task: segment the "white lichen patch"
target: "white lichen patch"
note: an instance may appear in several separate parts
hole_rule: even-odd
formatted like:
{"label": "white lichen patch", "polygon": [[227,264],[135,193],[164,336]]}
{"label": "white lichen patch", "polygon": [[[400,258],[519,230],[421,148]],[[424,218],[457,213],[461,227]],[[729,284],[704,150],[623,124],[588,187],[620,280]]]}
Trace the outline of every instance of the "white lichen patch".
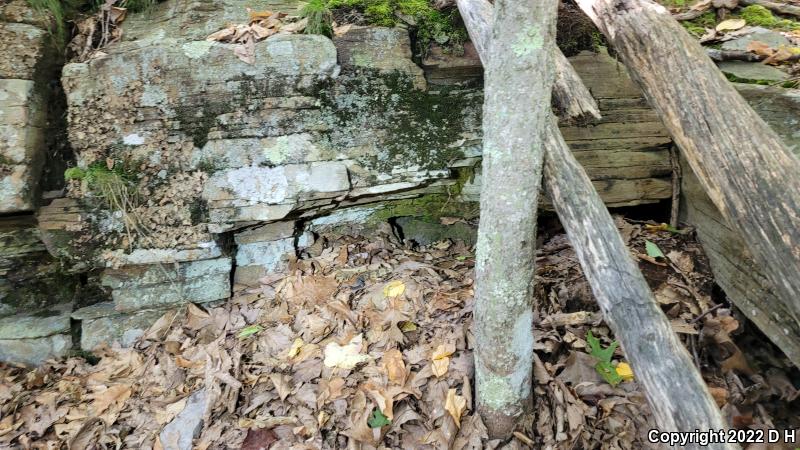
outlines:
{"label": "white lichen patch", "polygon": [[183,54],[192,59],[198,59],[204,57],[215,44],[215,42],[211,41],[201,40],[203,41],[194,41],[186,43],[181,46]]}

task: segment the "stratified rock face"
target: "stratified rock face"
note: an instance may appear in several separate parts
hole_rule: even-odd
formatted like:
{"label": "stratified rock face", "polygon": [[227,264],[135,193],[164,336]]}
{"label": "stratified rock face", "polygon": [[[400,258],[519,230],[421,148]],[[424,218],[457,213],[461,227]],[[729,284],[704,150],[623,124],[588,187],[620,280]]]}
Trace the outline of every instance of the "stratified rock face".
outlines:
{"label": "stratified rock face", "polygon": [[[233,46],[205,40],[206,36],[230,24],[247,22],[247,9],[294,12],[299,2],[223,0],[219,1],[170,1],[159,3],[152,13],[127,18],[122,40],[104,49],[105,57],[66,65],[61,75],[68,102],[69,139],[82,173],[100,173],[107,184],[99,186],[96,176],[83,176],[69,183],[66,198],[58,198],[38,212],[39,228],[46,248],[77,272],[103,268],[102,281],[112,300],[75,311],[72,319],[82,322],[81,346],[86,349],[114,341],[127,346],[164,312],[189,302],[202,303],[228,298],[232,285],[253,286],[272,272],[285,270],[299,250],[314,243],[313,232],[366,230],[395,217],[427,216],[419,225],[414,240],[434,240],[440,231],[431,226],[440,215],[475,217],[480,186],[482,71],[474,50],[459,58],[434,49],[420,67],[412,58],[407,30],[357,26],[333,40],[317,35],[276,35],[256,44],[253,64],[238,59]],[[615,207],[651,202],[670,197],[669,137],[630,80],[607,54],[581,54],[572,61],[598,99],[604,118],[587,126],[564,126],[563,133],[606,201]]]}
{"label": "stratified rock face", "polygon": [[50,21],[46,17],[31,10],[24,0],[14,0],[0,4],[0,104],[0,213],[31,211],[35,208],[38,182],[46,151],[47,106],[49,90],[44,87],[52,76],[53,43],[49,36]]}
{"label": "stratified rock face", "polygon": [[0,361],[7,361],[31,365],[36,365],[47,359],[64,356],[72,347],[72,339],[70,333],[70,313],[71,305],[67,304],[51,308],[47,313],[33,314],[21,314],[0,318]]}
{"label": "stratified rock face", "polygon": [[34,313],[47,309],[53,305],[71,301],[74,295],[77,283],[77,278],[63,273],[59,263],[49,255],[40,239],[40,233],[31,217],[12,218],[0,218],[0,317],[21,313]]}
{"label": "stratified rock face", "polygon": [[[479,62],[473,53],[460,59],[435,52],[423,63],[429,75],[412,60],[408,33],[400,28],[356,27],[332,40],[318,35],[276,35],[255,45],[255,63],[249,64],[236,57],[233,46],[203,39],[228,23],[247,21],[245,6],[277,10],[287,6],[230,1],[199,4],[165,1],[149,17],[127,19],[123,41],[106,48],[107,57],[65,66],[62,77],[69,105],[69,139],[82,169],[112,163],[133,177],[141,198],[125,212],[109,212],[89,182],[73,182],[68,191],[77,204],[58,203],[39,216],[50,251],[102,266],[126,264],[123,253],[144,249],[190,250],[215,241],[220,233],[266,223],[320,217],[348,207],[371,203],[390,203],[420,196],[439,196],[439,203],[477,202],[479,174],[466,183],[457,176],[479,167],[482,99]],[[596,87],[605,118],[589,127],[564,127],[564,133],[609,204],[622,206],[656,201],[670,196],[668,138],[655,114],[645,106],[640,93],[607,55],[579,55],[574,62],[591,87]],[[139,221],[140,231],[130,232],[128,224]],[[61,220],[70,214],[78,221],[71,223]]]}

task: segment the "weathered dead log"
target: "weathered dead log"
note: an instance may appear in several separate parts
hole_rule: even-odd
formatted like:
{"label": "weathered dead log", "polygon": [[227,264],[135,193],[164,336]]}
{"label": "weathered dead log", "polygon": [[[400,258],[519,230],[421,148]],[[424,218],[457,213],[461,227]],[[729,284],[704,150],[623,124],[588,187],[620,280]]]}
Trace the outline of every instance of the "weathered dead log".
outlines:
{"label": "weathered dead log", "polygon": [[[764,269],[754,262],[741,236],[718,211],[683,158],[681,162],[683,169],[681,196],[681,220],[694,226],[699,240],[709,261],[716,282],[723,290],[728,299],[770,339],[779,347],[790,361],[800,368],[800,325],[794,321],[764,273]],[[737,90],[782,139],[795,155],[800,155],[800,136],[797,132],[797,119],[800,115],[800,91],[752,84],[736,84]]]}
{"label": "weathered dead log", "polygon": [[[642,385],[658,424],[663,430],[684,431],[722,429],[725,425],[718,408],[688,353],[676,336],[667,318],[658,305],[638,267],[631,257],[608,211],[596,191],[585,188],[590,182],[585,172],[575,159],[555,127],[549,127],[548,131],[544,171],[546,190],[553,200],[554,206],[581,263],[583,270],[607,322],[620,342]],[[737,448],[720,444],[709,448]]]}
{"label": "weathered dead log", "polygon": [[666,9],[648,0],[578,0],[579,5],[611,42],[652,105],[657,111],[714,204],[743,237],[757,263],[761,265],[795,321],[800,317],[800,176],[800,160],[792,155],[781,140],[744,100],[705,54],[705,50],[671,17]]}
{"label": "weathered dead log", "polygon": [[520,2],[513,0],[497,0],[491,42],[488,48],[492,55],[485,67],[483,128],[484,132],[482,173],[483,181],[480,198],[481,211],[477,242],[474,322],[475,328],[475,367],[477,407],[492,437],[508,437],[520,419],[527,416],[532,405],[533,321],[532,306],[533,298],[537,208],[541,181],[545,129],[551,117],[549,98],[553,83],[552,59],[555,34],[556,1]]}
{"label": "weathered dead log", "polygon": [[[666,430],[720,429],[725,426],[717,407],[687,352],[675,335],[668,320],[657,304],[653,295],[623,242],[608,211],[584,170],[572,154],[555,122],[551,121],[546,128],[544,182],[548,193],[575,249],[605,317],[624,347],[626,354],[636,368],[659,424]],[[469,19],[467,24],[473,43],[485,52],[489,45],[490,39],[486,27],[471,29]],[[494,54],[483,53],[484,65],[493,58]],[[491,5],[487,13],[484,7],[484,14],[491,15]],[[487,212],[482,209],[482,221]],[[715,448],[735,448],[722,445]]]}
{"label": "weathered dead log", "polygon": [[[552,60],[555,68],[555,77],[552,101],[559,116],[579,120],[593,117],[600,118],[598,105],[567,59],[553,42],[552,46],[553,50]],[[477,50],[485,66],[486,62],[483,55],[487,55],[488,41],[484,41],[477,36],[491,36],[493,7],[487,0],[457,0],[456,2],[471,39]]]}
{"label": "weathered dead log", "polygon": [[797,6],[785,3],[779,3],[766,0],[739,0],[739,3],[745,5],[759,5],[779,14],[792,15],[800,17],[800,6]]}

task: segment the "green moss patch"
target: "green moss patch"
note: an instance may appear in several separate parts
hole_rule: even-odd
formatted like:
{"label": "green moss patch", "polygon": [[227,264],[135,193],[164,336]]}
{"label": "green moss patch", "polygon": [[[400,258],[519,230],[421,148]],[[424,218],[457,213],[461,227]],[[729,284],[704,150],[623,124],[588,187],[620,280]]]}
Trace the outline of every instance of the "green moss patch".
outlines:
{"label": "green moss patch", "polygon": [[759,5],[751,5],[744,8],[740,11],[739,16],[746,21],[748,25],[760,26],[764,27],[788,30],[795,30],[800,29],[800,23],[792,20],[779,18],[774,16],[771,11],[764,7]]}

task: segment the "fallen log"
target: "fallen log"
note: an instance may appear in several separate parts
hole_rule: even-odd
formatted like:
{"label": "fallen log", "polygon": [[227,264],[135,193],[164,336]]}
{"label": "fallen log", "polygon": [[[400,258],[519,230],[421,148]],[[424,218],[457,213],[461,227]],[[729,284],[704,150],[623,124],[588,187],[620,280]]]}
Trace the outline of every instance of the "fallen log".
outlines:
{"label": "fallen log", "polygon": [[[764,269],[754,262],[741,236],[718,211],[683,158],[680,164],[684,166],[681,193],[681,221],[693,226],[708,258],[716,282],[723,290],[728,299],[771,340],[777,345],[794,365],[800,367],[800,326],[793,319],[764,274]],[[793,151],[795,155],[800,155],[800,136],[797,132],[796,122],[800,114],[800,91],[759,85],[736,84],[737,90]]]}
{"label": "fallen log", "polygon": [[537,210],[543,162],[545,131],[551,115],[549,99],[554,77],[551,67],[555,35],[556,1],[520,2],[513,0],[497,0],[492,31],[493,41],[482,48],[492,53],[485,66],[483,130],[484,134],[479,229],[476,249],[474,313],[476,404],[491,437],[504,438],[510,436],[519,419],[529,415],[532,406],[533,330],[533,298]]}
{"label": "fallen log", "polygon": [[706,55],[704,50],[669,14],[665,8],[647,0],[578,0],[578,4],[606,36],[643,90],[647,99],[656,110],[714,204],[743,237],[755,260],[761,266],[795,321],[800,317],[800,176],[800,160],[793,156],[781,140],[736,91]]}
{"label": "fallen log", "polygon": [[[724,429],[726,425],[700,374],[686,349],[677,338],[666,316],[658,305],[638,267],[631,257],[608,211],[595,191],[584,189],[590,182],[585,172],[575,159],[555,127],[549,127],[544,168],[545,186],[576,253],[605,319],[622,345],[625,354],[633,366],[657,421],[662,430],[681,431]],[[728,449],[737,447],[724,444],[715,444],[708,448]],[[685,448],[701,448],[688,444]]]}
{"label": "fallen log", "polygon": [[[584,170],[575,159],[553,120],[545,128],[544,185],[574,247],[604,316],[623,345],[626,354],[636,369],[659,425],[670,431],[691,431],[697,429],[723,429],[725,424],[715,403],[688,353],[677,338],[621,238],[608,211]],[[486,52],[491,38],[486,26],[471,27],[477,16],[476,11],[482,11],[481,23],[491,23],[492,7],[484,0],[458,0],[459,8],[473,13],[464,15],[467,28],[476,47]],[[494,54],[483,53],[481,57],[485,65]],[[481,227],[487,213],[482,202]],[[720,444],[714,448],[736,448]]]}
{"label": "fallen log", "polygon": [[757,5],[762,6],[776,13],[788,15],[792,15],[800,17],[800,6],[791,5],[791,4],[773,2],[768,0],[739,0],[739,3],[745,5]]}
{"label": "fallen log", "polygon": [[[553,42],[551,59],[554,65],[555,77],[552,100],[556,110],[560,117],[581,120],[593,117],[600,118],[598,105],[567,59]],[[488,40],[484,42],[472,35],[491,36],[493,7],[487,0],[458,0],[456,3],[481,60],[486,66],[485,56],[488,52]]]}

